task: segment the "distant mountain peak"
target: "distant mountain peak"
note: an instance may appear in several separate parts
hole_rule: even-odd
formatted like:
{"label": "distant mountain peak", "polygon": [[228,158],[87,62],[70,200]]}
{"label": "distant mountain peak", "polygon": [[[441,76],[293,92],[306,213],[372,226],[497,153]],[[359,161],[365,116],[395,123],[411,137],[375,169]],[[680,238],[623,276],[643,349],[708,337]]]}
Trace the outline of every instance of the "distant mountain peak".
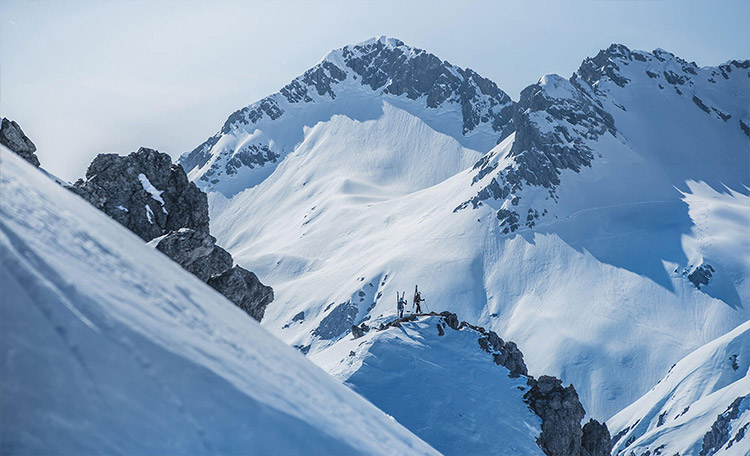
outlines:
{"label": "distant mountain peak", "polygon": [[[180,157],[180,162],[198,184],[207,189],[233,180],[229,193],[258,184],[256,179],[236,179],[240,173],[264,176],[303,139],[304,126],[310,127],[321,121],[328,121],[335,113],[357,117],[373,110],[373,100],[387,99],[423,119],[430,117],[437,119],[432,125],[439,131],[452,136],[467,147],[484,151],[492,147],[511,129],[513,102],[494,82],[467,68],[458,67],[424,50],[409,46],[397,38],[380,36],[331,51],[322,60],[286,85],[278,92],[238,110],[229,116],[220,131],[190,152]],[[340,96],[347,100],[337,105]],[[296,113],[286,115],[290,110]]]}

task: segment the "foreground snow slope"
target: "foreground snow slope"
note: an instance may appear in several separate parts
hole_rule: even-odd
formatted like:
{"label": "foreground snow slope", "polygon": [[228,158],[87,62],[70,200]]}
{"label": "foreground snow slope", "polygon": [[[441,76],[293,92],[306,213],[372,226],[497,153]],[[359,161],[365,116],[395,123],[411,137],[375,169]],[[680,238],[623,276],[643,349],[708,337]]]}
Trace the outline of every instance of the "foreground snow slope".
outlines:
{"label": "foreground snow slope", "polygon": [[442,336],[435,327],[443,321],[439,317],[431,316],[382,331],[373,329],[360,338],[345,337],[329,349],[310,356],[313,360],[404,425],[444,454],[521,455],[544,455],[536,441],[541,432],[541,420],[524,401],[523,397],[528,388],[526,377],[510,378],[508,369],[495,364],[490,354],[482,350],[477,342],[480,335],[467,327],[457,331],[442,324]]}
{"label": "foreground snow slope", "polygon": [[[305,129],[266,178],[246,182],[248,188],[229,198],[217,191],[209,195],[212,224],[217,237],[238,260],[279,292],[268,310],[263,325],[287,342],[313,355],[326,350],[358,322],[395,313],[394,291],[412,290],[419,283],[433,311],[450,310],[517,343],[527,357],[531,375],[552,374],[576,386],[585,408],[594,418],[607,419],[645,393],[681,357],[748,320],[750,301],[750,245],[746,228],[750,222],[750,60],[703,68],[660,50],[649,53],[614,45],[584,63],[570,80],[549,74],[524,91],[503,131],[484,130],[504,140],[471,165],[472,157],[480,157],[469,133],[435,127],[439,108],[412,109],[417,100],[385,91],[376,93],[377,108],[364,118],[338,112]],[[240,179],[218,177],[216,187],[239,184]]]}
{"label": "foreground snow slope", "polygon": [[379,410],[262,329],[242,311],[166,257],[144,245],[140,239],[6,150],[1,151],[0,241],[2,297],[0,338],[2,375],[0,386],[0,452],[4,454],[243,454],[434,454],[434,450]]}
{"label": "foreground snow slope", "polygon": [[[613,454],[643,454],[650,450],[654,454],[659,447],[662,454],[678,454],[685,456],[713,454],[742,456],[750,454],[750,359],[750,321],[725,335],[705,345],[684,358],[672,367],[667,375],[646,394],[608,421],[615,443]],[[720,440],[705,439],[706,434],[713,428],[717,429],[716,434],[725,436]],[[715,423],[725,421],[723,426]],[[719,416],[724,415],[723,421]]]}

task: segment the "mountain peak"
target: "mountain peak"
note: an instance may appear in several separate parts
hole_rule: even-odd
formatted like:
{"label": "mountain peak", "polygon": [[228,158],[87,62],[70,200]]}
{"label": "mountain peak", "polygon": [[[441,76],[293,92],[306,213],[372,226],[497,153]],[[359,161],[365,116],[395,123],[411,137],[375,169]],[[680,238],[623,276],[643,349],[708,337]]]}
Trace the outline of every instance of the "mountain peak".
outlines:
{"label": "mountain peak", "polygon": [[[465,146],[477,150],[486,150],[495,145],[512,122],[513,101],[494,82],[467,68],[458,67],[424,50],[409,46],[394,37],[378,36],[357,44],[348,45],[330,52],[318,63],[277,92],[231,114],[219,132],[179,159],[182,166],[205,188],[221,183],[222,178],[241,182],[239,190],[258,184],[255,179],[248,180],[248,173],[256,173],[261,179],[303,139],[304,127],[329,120],[335,113],[357,118],[380,109],[381,101],[386,99],[413,114],[428,121],[437,130],[454,137]],[[306,115],[299,115],[305,105]],[[235,179],[242,172],[246,176]],[[339,103],[338,97],[347,100]]]}

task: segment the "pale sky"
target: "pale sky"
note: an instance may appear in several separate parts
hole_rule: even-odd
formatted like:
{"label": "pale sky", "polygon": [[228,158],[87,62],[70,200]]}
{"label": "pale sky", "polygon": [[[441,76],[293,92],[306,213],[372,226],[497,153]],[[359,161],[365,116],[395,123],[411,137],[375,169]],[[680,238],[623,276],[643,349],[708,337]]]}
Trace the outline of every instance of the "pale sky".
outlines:
{"label": "pale sky", "polygon": [[154,0],[150,1],[0,0],[0,115],[16,120],[36,145],[43,168],[69,181],[84,175],[88,163],[99,152],[129,153],[141,146],[156,148],[176,157],[198,145],[220,128],[226,118],[235,110],[274,92],[316,63],[330,50],[380,35],[393,36],[462,67],[468,67],[493,80],[516,101],[521,90],[549,72],[569,77],[583,59],[614,42],[649,51],[661,47],[702,66],[750,58],[750,1],[577,1],[573,2],[435,1],[246,1]]}

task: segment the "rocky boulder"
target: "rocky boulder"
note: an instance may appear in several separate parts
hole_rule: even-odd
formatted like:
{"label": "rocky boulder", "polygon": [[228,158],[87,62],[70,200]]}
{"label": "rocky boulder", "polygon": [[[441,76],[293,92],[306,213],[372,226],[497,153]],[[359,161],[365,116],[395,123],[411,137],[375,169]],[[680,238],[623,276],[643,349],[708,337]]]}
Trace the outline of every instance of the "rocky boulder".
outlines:
{"label": "rocky boulder", "polygon": [[612,446],[610,433],[606,425],[592,419],[582,427],[582,439],[581,443],[582,449],[582,456],[610,456]]}
{"label": "rocky boulder", "polygon": [[562,386],[561,380],[551,376],[542,376],[537,380],[529,379],[531,388],[524,397],[530,407],[542,420],[542,432],[538,440],[539,445],[547,456],[577,456],[610,455],[611,445],[609,441],[609,432],[605,424],[601,424],[592,420],[581,429],[581,421],[585,415],[584,409],[580,402],[575,388],[571,385],[566,388]]}
{"label": "rocky boulder", "polygon": [[267,306],[273,299],[274,295],[272,287],[263,285],[255,274],[239,266],[235,266],[219,274],[213,276],[206,282],[212,287],[254,318],[260,322],[263,317]]}
{"label": "rocky boulder", "polygon": [[141,148],[125,157],[115,154],[100,154],[93,161],[87,170],[85,180],[80,179],[69,188],[98,208],[145,240],[149,241],[166,233],[184,228],[205,232],[209,232],[209,221],[207,197],[197,186],[188,180],[186,173],[180,165],[173,164],[169,155],[147,148]]}
{"label": "rocky boulder", "polygon": [[16,122],[3,117],[0,126],[0,143],[33,165],[39,167],[40,163],[35,153],[37,148],[33,143],[24,133],[20,127]]}
{"label": "rocky boulder", "polygon": [[514,342],[509,341],[505,342],[494,331],[480,331],[484,335],[478,341],[481,348],[489,353],[493,354],[493,359],[496,364],[506,367],[509,371],[509,376],[514,378],[523,375],[527,375],[528,371],[524,361],[522,353]]}
{"label": "rocky boulder", "polygon": [[155,247],[205,283],[214,275],[218,275],[231,268],[233,264],[233,259],[227,251],[216,245],[216,239],[208,233],[187,228],[183,228],[175,232],[171,232],[158,240]]}

